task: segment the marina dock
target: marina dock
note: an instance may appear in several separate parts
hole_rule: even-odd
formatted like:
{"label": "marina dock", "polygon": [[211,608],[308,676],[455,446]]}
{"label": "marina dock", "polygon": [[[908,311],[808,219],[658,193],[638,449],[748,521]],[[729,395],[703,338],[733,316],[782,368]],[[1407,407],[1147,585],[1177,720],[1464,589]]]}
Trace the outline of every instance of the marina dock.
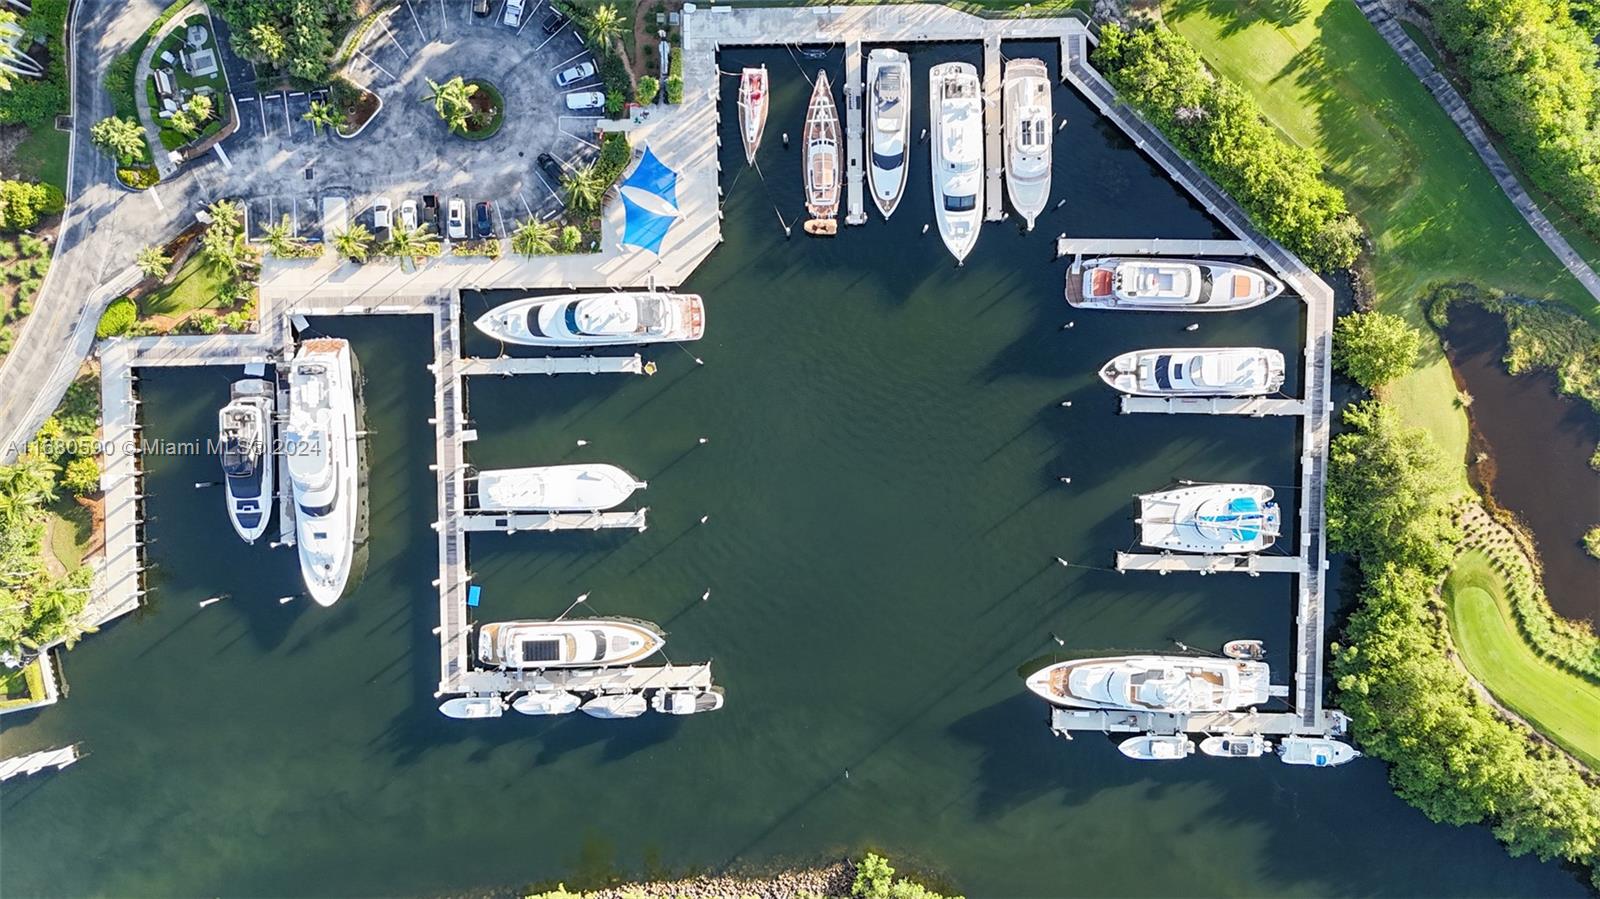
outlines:
{"label": "marina dock", "polygon": [[560,513],[498,513],[470,512],[462,516],[461,529],[467,532],[494,532],[515,533],[522,531],[594,530],[624,528],[643,532],[646,528],[647,508],[634,511]]}
{"label": "marina dock", "polygon": [[985,204],[985,221],[1001,221],[1005,218],[1003,178],[1004,165],[1003,112],[1002,86],[1003,82],[1003,65],[1000,50],[1000,37],[996,34],[984,35],[984,63],[981,75],[984,100],[985,157],[986,173]]}
{"label": "marina dock", "polygon": [[48,769],[60,770],[76,762],[81,757],[76,744],[55,749],[45,750],[0,760],[0,781],[8,780],[13,777],[32,775]]}
{"label": "marina dock", "polygon": [[1050,728],[1059,735],[1071,739],[1074,732],[1088,731],[1110,734],[1118,733],[1167,735],[1180,733],[1197,734],[1261,734],[1269,736],[1303,735],[1310,733],[1342,736],[1346,730],[1346,719],[1339,712],[1321,712],[1313,725],[1307,726],[1298,713],[1245,711],[1190,714],[1157,713],[1119,710],[1107,711],[1051,707]]}
{"label": "marina dock", "polygon": [[1306,415],[1308,405],[1302,400],[1290,398],[1256,397],[1219,397],[1213,398],[1122,396],[1119,410],[1123,414],[1147,413],[1159,414],[1243,415],[1253,417]]}
{"label": "marina dock", "polygon": [[845,132],[847,171],[847,213],[844,220],[847,225],[860,225],[866,223],[867,217],[864,206],[864,158],[865,152],[863,64],[860,41],[845,44],[845,75],[843,92],[845,104]]}
{"label": "marina dock", "polygon": [[620,374],[645,374],[642,355],[625,356],[538,357],[534,358],[502,357],[492,359],[472,358],[462,360],[457,367],[461,376],[499,375],[504,376],[534,374],[551,376],[570,373],[583,374],[615,373]]}
{"label": "marina dock", "polygon": [[462,691],[481,694],[490,693],[505,694],[538,690],[561,690],[584,693],[633,692],[648,689],[669,689],[708,688],[713,685],[710,662],[701,664],[595,669],[506,670],[482,668],[472,670],[459,679],[458,686]]}
{"label": "marina dock", "polygon": [[1107,238],[1073,238],[1062,235],[1057,239],[1057,257],[1078,256],[1125,256],[1158,255],[1186,257],[1239,257],[1256,255],[1253,245],[1243,240],[1211,240],[1156,238],[1117,239]]}
{"label": "marina dock", "polygon": [[1203,575],[1218,573],[1243,573],[1255,576],[1265,573],[1300,574],[1303,568],[1303,561],[1300,557],[1247,554],[1204,555],[1169,553],[1140,553],[1118,552],[1116,556],[1116,568],[1119,572],[1136,571],[1153,571],[1163,575],[1175,572],[1189,572]]}

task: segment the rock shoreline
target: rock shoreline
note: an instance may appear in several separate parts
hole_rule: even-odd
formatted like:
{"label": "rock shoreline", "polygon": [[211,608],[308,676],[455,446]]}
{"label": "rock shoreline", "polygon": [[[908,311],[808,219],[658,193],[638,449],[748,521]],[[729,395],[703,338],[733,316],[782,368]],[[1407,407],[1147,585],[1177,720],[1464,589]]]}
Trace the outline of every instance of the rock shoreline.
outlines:
{"label": "rock shoreline", "polygon": [[849,897],[856,872],[855,862],[841,861],[826,866],[788,870],[762,877],[718,876],[699,876],[677,881],[632,883],[585,894],[593,899],[791,899],[798,896]]}

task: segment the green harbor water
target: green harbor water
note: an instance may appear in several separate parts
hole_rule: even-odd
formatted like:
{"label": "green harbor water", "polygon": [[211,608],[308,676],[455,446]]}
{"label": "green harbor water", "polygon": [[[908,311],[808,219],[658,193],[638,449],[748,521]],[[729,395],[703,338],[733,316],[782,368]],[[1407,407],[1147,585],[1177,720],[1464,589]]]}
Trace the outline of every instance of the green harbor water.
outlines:
{"label": "green harbor water", "polygon": [[[707,297],[708,336],[696,345],[647,349],[658,375],[473,380],[471,462],[488,467],[590,460],[617,463],[650,482],[648,532],[479,535],[469,549],[484,620],[554,615],[584,591],[594,613],[646,617],[666,626],[671,661],[712,660],[728,707],[698,718],[445,720],[436,710],[436,558],[428,326],[421,318],[318,319],[315,329],[352,339],[364,370],[371,533],[365,579],[332,610],[277,599],[300,591],[292,550],[243,546],[225,523],[211,457],[147,456],[149,605],[65,656],[71,697],[53,709],[4,718],[4,755],[81,741],[89,757],[61,774],[8,783],[0,793],[0,895],[471,895],[686,871],[763,869],[875,848],[972,896],[1137,895],[1581,895],[1560,867],[1507,858],[1486,829],[1437,827],[1391,795],[1382,764],[1366,759],[1333,772],[1204,757],[1164,766],[1129,762],[1106,737],[1053,738],[1044,704],[1024,694],[1016,667],[1050,650],[1144,648],[1265,638],[1278,682],[1290,677],[1293,595],[1287,578],[1162,578],[1056,565],[1055,556],[1099,567],[1133,542],[1133,495],[1184,478],[1294,484],[1298,434],[1293,421],[1121,416],[1094,371],[1110,355],[1143,345],[1261,343],[1298,358],[1301,307],[1290,297],[1183,332],[1185,317],[1072,313],[1061,300],[1064,263],[1052,260],[1054,235],[1212,237],[1217,227],[1066,88],[1057,92],[1056,198],[1068,201],[1026,236],[1012,222],[988,224],[968,265],[958,270],[932,232],[926,144],[916,145],[907,197],[894,217],[821,241],[781,231],[800,214],[798,150],[781,149],[783,130],[797,140],[808,87],[786,50],[724,53],[724,71],[764,59],[777,80],[761,174],[745,169],[731,121],[724,125],[725,242],[686,286]],[[147,438],[205,438],[237,370],[150,370],[140,381]],[[977,46],[936,46],[915,51],[913,131],[926,127],[926,67],[944,59],[979,60]],[[1047,55],[1051,48],[1006,45],[1008,55]],[[839,53],[804,65],[841,70]],[[467,297],[469,319],[493,298]]]}

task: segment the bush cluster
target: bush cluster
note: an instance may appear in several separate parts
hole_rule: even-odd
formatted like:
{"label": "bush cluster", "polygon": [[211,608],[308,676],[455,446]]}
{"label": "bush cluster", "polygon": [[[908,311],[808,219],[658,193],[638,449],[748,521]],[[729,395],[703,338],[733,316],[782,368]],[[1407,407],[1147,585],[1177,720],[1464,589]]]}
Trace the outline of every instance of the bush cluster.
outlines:
{"label": "bush cluster", "polygon": [[126,335],[138,317],[137,305],[130,297],[123,296],[112,301],[102,315],[96,327],[96,336],[101,339]]}
{"label": "bush cluster", "polygon": [[68,0],[34,0],[31,10],[20,22],[24,34],[42,38],[44,55],[48,58],[43,76],[39,78],[16,77],[10,90],[0,91],[0,124],[42,125],[68,109],[67,57],[64,41],[65,26],[69,5]]}
{"label": "bush cluster", "polygon": [[680,104],[683,99],[682,49],[676,46],[671,49],[669,56],[669,67],[666,82],[666,101],[670,104]]}
{"label": "bush cluster", "polygon": [[354,19],[354,7],[351,0],[219,0],[214,6],[231,27],[233,50],[250,59],[306,81],[322,81],[326,76],[335,51],[334,36]]}

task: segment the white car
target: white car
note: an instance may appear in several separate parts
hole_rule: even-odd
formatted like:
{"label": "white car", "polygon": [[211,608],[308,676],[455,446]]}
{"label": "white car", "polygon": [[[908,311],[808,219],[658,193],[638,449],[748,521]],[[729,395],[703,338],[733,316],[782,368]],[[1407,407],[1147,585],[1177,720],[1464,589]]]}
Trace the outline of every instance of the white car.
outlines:
{"label": "white car", "polygon": [[467,236],[466,221],[466,209],[464,201],[459,198],[453,198],[449,201],[446,231],[447,237],[453,240],[458,239],[463,239]]}
{"label": "white car", "polygon": [[565,88],[586,80],[594,76],[597,70],[594,61],[584,61],[563,70],[556,75],[556,82],[559,87]]}
{"label": "white car", "polygon": [[566,107],[572,111],[585,111],[603,109],[605,105],[605,95],[600,91],[572,92],[565,95]]}
{"label": "white car", "polygon": [[372,212],[374,228],[387,229],[392,228],[392,221],[390,201],[386,198],[380,197],[373,200]]}
{"label": "white car", "polygon": [[521,19],[524,9],[524,4],[523,0],[507,0],[503,16],[503,23],[508,26],[515,28],[519,27],[521,23]]}
{"label": "white car", "polygon": [[408,199],[402,202],[400,209],[400,217],[401,227],[408,233],[416,231],[418,224],[418,217],[417,204],[415,200]]}

